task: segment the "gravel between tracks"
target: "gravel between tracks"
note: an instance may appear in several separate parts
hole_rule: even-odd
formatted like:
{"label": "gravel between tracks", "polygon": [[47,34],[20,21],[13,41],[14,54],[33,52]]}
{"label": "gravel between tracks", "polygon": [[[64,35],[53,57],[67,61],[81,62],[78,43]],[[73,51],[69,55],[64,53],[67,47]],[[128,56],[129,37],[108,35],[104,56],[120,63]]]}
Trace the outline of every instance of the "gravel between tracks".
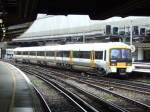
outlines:
{"label": "gravel between tracks", "polygon": [[59,91],[53,90],[55,89],[49,86],[44,82],[36,77],[32,75],[27,74],[30,79],[32,82],[41,93],[43,95],[47,102],[50,107],[50,108],[52,111],[53,112],[70,112],[71,109],[71,112],[80,112],[80,110],[76,108],[76,107],[72,105],[70,101],[65,98],[65,97],[61,95],[62,94],[57,92]]}

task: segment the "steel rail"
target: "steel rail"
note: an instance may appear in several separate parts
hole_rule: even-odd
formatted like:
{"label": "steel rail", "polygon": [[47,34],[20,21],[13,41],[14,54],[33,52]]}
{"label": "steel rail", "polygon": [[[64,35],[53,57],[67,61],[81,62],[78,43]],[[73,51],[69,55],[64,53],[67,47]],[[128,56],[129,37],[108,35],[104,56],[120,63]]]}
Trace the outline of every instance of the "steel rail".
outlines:
{"label": "steel rail", "polygon": [[[106,106],[107,108],[110,107],[113,110],[113,112],[116,112],[117,111],[117,112],[129,112],[127,110],[121,108],[121,107],[119,107],[119,106],[112,104],[112,103],[105,101],[103,99],[100,99],[100,98],[88,92],[87,91],[85,92],[85,90],[83,90],[81,88],[78,88],[81,91],[89,95],[89,96],[95,97],[95,101],[97,99],[100,100],[100,102],[102,102],[103,103],[103,105],[108,105]],[[39,72],[39,73],[33,73],[35,75],[35,74],[38,75],[40,73],[40,74],[43,74]],[[27,70],[27,69],[23,68],[24,69]],[[32,72],[31,70],[30,72]],[[47,75],[45,74],[45,76]],[[83,102],[86,103],[86,102]],[[91,111],[88,111],[91,112]],[[45,79],[47,79],[45,78]],[[29,71],[29,70],[28,70]],[[40,76],[41,77],[41,76]]]}

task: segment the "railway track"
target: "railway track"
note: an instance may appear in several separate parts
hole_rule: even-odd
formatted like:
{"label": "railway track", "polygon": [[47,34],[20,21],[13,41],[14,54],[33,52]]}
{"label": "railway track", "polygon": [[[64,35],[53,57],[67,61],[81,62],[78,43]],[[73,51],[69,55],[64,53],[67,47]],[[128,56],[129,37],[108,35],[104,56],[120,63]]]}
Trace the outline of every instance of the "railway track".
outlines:
{"label": "railway track", "polygon": [[[46,88],[50,90],[50,93],[54,94],[51,96],[53,97],[50,102],[49,105],[51,108],[52,112],[64,112],[62,111],[69,112],[71,110],[73,112],[87,112],[87,110],[92,112],[96,112],[97,111],[93,109],[93,110],[87,105],[81,104],[83,103],[77,103],[80,102],[80,99],[74,97],[76,96],[74,96],[71,97],[71,94],[70,96],[68,95],[69,93],[67,90],[66,92],[64,87],[63,89],[59,84],[54,83],[56,82],[50,81],[40,76],[35,74],[32,72],[28,71],[27,73],[31,75],[37,76],[36,77],[40,80],[41,80],[49,86]],[[48,92],[47,90],[46,92]]]}
{"label": "railway track", "polygon": [[[30,74],[34,75],[39,78],[43,80],[47,81],[47,83],[52,83],[64,92],[69,96],[71,96],[69,97],[75,99],[79,100],[75,102],[79,102],[81,107],[85,109],[86,111],[87,112],[117,112],[115,111],[120,112],[128,112],[126,111],[125,110],[121,108],[116,105],[114,105],[101,99],[94,95],[80,88],[75,87],[63,82],[62,80],[61,83],[55,80],[55,78],[49,78],[49,76],[43,75],[39,75],[39,74],[36,70],[36,73],[34,70],[34,73],[32,68],[32,71],[28,70],[28,73],[30,72]],[[27,70],[28,69],[23,68],[26,72]],[[51,79],[53,80],[50,80]]]}
{"label": "railway track", "polygon": [[[132,112],[140,112],[144,111],[146,112],[150,111],[150,109],[149,105],[147,105],[143,103],[133,100],[123,96],[117,94],[113,92],[106,89],[102,88],[101,87],[96,85],[92,82],[92,84],[87,81],[83,80],[84,79],[82,76],[82,80],[79,80],[79,78],[72,77],[66,76],[62,73],[50,70],[44,69],[40,67],[37,68],[39,69],[32,68],[31,72],[32,70],[32,72],[35,71],[36,71],[37,74],[40,74],[38,73],[42,74],[48,78],[45,79],[49,79],[52,78],[56,80],[58,80],[62,82],[65,82],[65,80],[68,78],[72,79],[81,84],[85,84],[91,87],[101,91],[102,92],[106,92],[107,94],[111,94],[114,98],[115,96],[115,102],[112,101],[111,103],[119,102],[119,104],[115,103],[117,104],[114,104],[119,106],[117,107],[124,108],[125,111]],[[59,79],[57,75],[59,75],[59,78],[61,74],[61,78],[62,78],[62,74],[63,76],[63,78],[67,78],[65,79],[60,79],[60,77]],[[51,75],[51,74],[55,74],[56,75]],[[29,69],[27,66],[29,65],[25,66]],[[74,86],[73,84],[72,86]],[[30,67],[31,69],[31,66]],[[117,99],[119,100],[116,100]],[[122,102],[124,103],[121,103]]]}
{"label": "railway track", "polygon": [[[11,74],[14,76],[13,83],[9,82],[6,80],[7,83],[13,84],[13,90],[12,94],[10,94],[11,103],[5,103],[7,99],[9,101],[7,98],[7,94],[6,96],[1,96],[1,101],[2,99],[1,106],[1,112],[3,112],[5,107],[7,107],[6,104],[8,105],[8,109],[7,112],[22,111],[26,111],[43,112],[52,112],[44,98],[40,92],[28,79],[28,78],[17,69],[16,68],[6,64],[4,65],[9,68],[9,67],[12,69],[7,69],[14,74]],[[9,92],[6,88],[6,90],[1,90],[1,95],[10,93]],[[1,89],[4,88],[1,84]],[[8,85],[7,84],[5,85],[9,87]],[[10,90],[12,89],[10,88],[9,88]],[[3,73],[2,71],[1,73]],[[12,70],[14,71],[11,71]],[[3,81],[3,78],[2,79]],[[20,101],[21,100],[23,101]]]}
{"label": "railway track", "polygon": [[[73,72],[74,73],[70,75],[78,78],[83,79],[91,83],[97,83],[95,84],[105,85],[109,87],[113,87],[122,89],[136,92],[144,94],[150,95],[150,86],[149,84],[138,81],[132,81],[122,80],[110,78],[106,77],[108,78],[96,76],[93,76],[86,74],[84,76],[81,74]],[[65,72],[63,71],[62,75],[66,75],[65,74],[69,75],[71,73]],[[52,69],[51,69],[51,73],[52,71],[55,72],[57,71]],[[49,69],[44,68],[46,69],[42,68],[47,71]],[[59,72],[61,72],[60,70]]]}
{"label": "railway track", "polygon": [[[44,98],[40,92],[41,91],[37,91],[39,90],[33,85],[32,85],[37,95],[40,100],[41,104],[43,108],[42,110],[45,112],[52,112]],[[36,110],[40,108],[35,106],[37,109],[34,110],[38,111],[39,110]]]}
{"label": "railway track", "polygon": [[[71,76],[72,77],[73,75],[73,79],[75,77],[81,79],[83,79],[90,83],[100,84],[101,85],[105,85],[109,87],[113,87],[122,89],[136,92],[144,94],[150,95],[150,86],[149,84],[138,81],[133,81],[121,80],[110,78],[107,77],[107,78],[95,76],[85,75],[84,77],[83,75],[78,73],[72,72],[71,73],[72,73]],[[70,72],[69,73],[65,71],[59,70],[59,72],[57,68],[58,73],[57,71],[56,73],[56,70],[51,68],[49,68],[49,70],[46,68],[41,67],[37,66],[35,67],[39,67],[39,69],[49,72],[49,71],[52,72],[62,75],[70,75]],[[64,73],[61,73],[62,72]]]}

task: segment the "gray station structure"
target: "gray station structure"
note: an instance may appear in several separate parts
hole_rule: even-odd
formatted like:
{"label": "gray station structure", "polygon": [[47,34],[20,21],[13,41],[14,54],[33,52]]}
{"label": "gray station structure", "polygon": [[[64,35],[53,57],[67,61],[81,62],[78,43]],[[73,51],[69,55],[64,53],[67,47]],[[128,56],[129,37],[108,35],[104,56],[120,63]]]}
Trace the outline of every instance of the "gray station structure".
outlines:
{"label": "gray station structure", "polygon": [[[16,38],[11,42],[9,44],[14,46],[31,46],[46,45],[59,44],[80,43],[99,42],[116,41],[120,41],[131,45],[132,44],[136,47],[135,51],[133,55],[135,61],[150,61],[150,17],[136,17],[131,16],[123,18],[121,17],[114,17],[104,20],[90,20],[89,16],[73,15],[64,16],[60,15],[56,16],[48,15],[38,15],[37,18],[30,26],[26,31]],[[11,26],[14,27],[16,26]]]}

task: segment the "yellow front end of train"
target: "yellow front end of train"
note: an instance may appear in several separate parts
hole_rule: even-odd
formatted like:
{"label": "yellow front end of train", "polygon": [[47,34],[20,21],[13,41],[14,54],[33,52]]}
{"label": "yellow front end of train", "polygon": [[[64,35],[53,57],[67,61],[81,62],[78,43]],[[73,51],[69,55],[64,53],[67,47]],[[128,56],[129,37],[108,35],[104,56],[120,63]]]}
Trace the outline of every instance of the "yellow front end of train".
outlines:
{"label": "yellow front end of train", "polygon": [[112,73],[116,73],[120,75],[125,75],[132,72],[133,68],[132,62],[132,58],[131,49],[127,46],[115,46],[113,47],[108,50],[108,54],[109,54],[108,58],[109,72]]}

